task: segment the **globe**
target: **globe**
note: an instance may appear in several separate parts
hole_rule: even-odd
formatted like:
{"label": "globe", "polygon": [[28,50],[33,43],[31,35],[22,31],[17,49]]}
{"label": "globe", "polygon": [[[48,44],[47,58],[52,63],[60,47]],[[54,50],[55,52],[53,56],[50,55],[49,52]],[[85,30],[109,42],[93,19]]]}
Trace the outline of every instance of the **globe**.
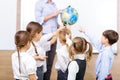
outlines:
{"label": "globe", "polygon": [[77,10],[73,8],[70,6],[69,6],[63,10],[61,14],[61,18],[62,22],[64,25],[64,26],[68,24],[71,25],[75,24],[77,22],[78,18],[78,14]]}

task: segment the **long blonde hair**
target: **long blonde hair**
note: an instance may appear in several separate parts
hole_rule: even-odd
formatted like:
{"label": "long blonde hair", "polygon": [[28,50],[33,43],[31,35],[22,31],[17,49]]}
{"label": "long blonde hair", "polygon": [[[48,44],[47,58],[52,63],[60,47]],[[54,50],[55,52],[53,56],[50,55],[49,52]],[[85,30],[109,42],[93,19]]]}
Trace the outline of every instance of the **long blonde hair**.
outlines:
{"label": "long blonde hair", "polygon": [[88,61],[91,59],[92,55],[92,49],[93,51],[92,46],[89,42],[87,42],[85,38],[80,37],[76,37],[71,41],[73,42],[69,49],[70,57],[70,58],[74,59],[73,56],[73,50],[72,52],[73,49],[71,48],[74,48],[74,52],[77,54],[81,53],[82,54],[86,54],[86,60]]}

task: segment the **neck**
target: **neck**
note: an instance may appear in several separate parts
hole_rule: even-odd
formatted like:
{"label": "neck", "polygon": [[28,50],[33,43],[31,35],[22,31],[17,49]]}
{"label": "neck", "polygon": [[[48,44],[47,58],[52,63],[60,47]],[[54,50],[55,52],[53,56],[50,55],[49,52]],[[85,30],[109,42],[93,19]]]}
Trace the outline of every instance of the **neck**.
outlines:
{"label": "neck", "polygon": [[26,52],[27,51],[27,47],[24,47],[20,49],[20,52]]}
{"label": "neck", "polygon": [[105,46],[106,47],[110,46],[110,44],[106,43]]}
{"label": "neck", "polygon": [[53,1],[52,0],[48,0],[49,3]]}
{"label": "neck", "polygon": [[34,38],[32,41],[33,42],[38,42],[38,40]]}

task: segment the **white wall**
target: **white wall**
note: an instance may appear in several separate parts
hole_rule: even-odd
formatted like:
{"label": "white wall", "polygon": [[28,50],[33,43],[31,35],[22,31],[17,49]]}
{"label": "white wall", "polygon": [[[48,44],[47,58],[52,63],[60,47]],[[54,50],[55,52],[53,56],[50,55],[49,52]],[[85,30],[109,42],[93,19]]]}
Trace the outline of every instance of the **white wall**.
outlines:
{"label": "white wall", "polygon": [[[101,35],[104,30],[108,29],[112,29],[117,30],[117,0],[52,0],[57,4],[58,8],[59,9],[63,9],[70,5],[75,8],[78,12],[79,14],[79,18],[77,22],[77,23],[72,26],[72,35],[73,37],[78,36],[83,36],[83,37],[85,36],[77,31],[80,29],[80,26],[84,28],[92,34],[99,39],[101,38]],[[38,0],[22,0],[22,8],[21,15],[22,13],[21,20],[21,29],[25,29],[27,24],[29,21],[33,21],[35,20],[34,15],[34,10],[35,2]],[[58,20],[61,25],[61,22],[60,17]],[[115,44],[115,48],[116,50],[116,46]]]}
{"label": "white wall", "polygon": [[0,50],[11,50],[15,49],[14,42],[14,35],[16,31],[16,12],[17,4],[17,0],[0,0]]}

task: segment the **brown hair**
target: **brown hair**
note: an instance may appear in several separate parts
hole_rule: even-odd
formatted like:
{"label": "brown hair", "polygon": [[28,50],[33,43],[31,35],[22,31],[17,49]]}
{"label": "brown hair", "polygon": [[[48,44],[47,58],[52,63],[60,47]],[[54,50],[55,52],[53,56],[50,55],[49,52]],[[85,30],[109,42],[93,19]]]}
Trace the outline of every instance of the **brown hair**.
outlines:
{"label": "brown hair", "polygon": [[31,41],[30,34],[26,31],[18,31],[17,33],[16,31],[15,38],[15,43],[18,53],[18,57],[19,67],[19,71],[21,74],[20,63],[20,57],[19,50],[27,45],[29,41],[30,42]]}
{"label": "brown hair", "polygon": [[31,21],[33,22],[29,22],[26,29],[30,34],[32,39],[33,39],[36,33],[40,33],[42,30],[42,25],[41,25],[37,22],[35,22]]}
{"label": "brown hair", "polygon": [[[36,33],[40,33],[42,30],[42,25],[41,25],[37,22],[33,22],[33,21],[29,23],[28,24],[26,29],[30,34],[31,38],[33,39]],[[34,46],[35,52],[38,56],[38,53],[35,45],[32,41],[32,45]]]}
{"label": "brown hair", "polygon": [[[79,53],[86,54],[87,58],[86,56],[87,61],[91,59],[92,55],[92,49],[93,51],[92,46],[89,42],[85,41],[87,40],[81,37],[75,37],[73,40],[73,44],[71,45],[69,50],[70,54],[70,57],[74,58],[73,57],[73,53],[71,52],[74,52],[70,50],[73,50],[71,48],[73,47],[75,52],[76,52],[77,55]],[[90,46],[87,46],[88,45]]]}
{"label": "brown hair", "polygon": [[66,31],[64,30],[60,30],[59,33],[59,39],[61,43],[66,43]]}
{"label": "brown hair", "polygon": [[66,44],[66,35],[70,35],[70,39],[71,38],[71,34],[70,30],[66,29],[63,29],[59,31],[59,38],[60,42],[64,42],[62,43]]}
{"label": "brown hair", "polygon": [[111,45],[117,42],[119,38],[119,36],[117,32],[113,30],[107,30],[103,32],[103,36],[105,36],[108,40],[110,45]]}

